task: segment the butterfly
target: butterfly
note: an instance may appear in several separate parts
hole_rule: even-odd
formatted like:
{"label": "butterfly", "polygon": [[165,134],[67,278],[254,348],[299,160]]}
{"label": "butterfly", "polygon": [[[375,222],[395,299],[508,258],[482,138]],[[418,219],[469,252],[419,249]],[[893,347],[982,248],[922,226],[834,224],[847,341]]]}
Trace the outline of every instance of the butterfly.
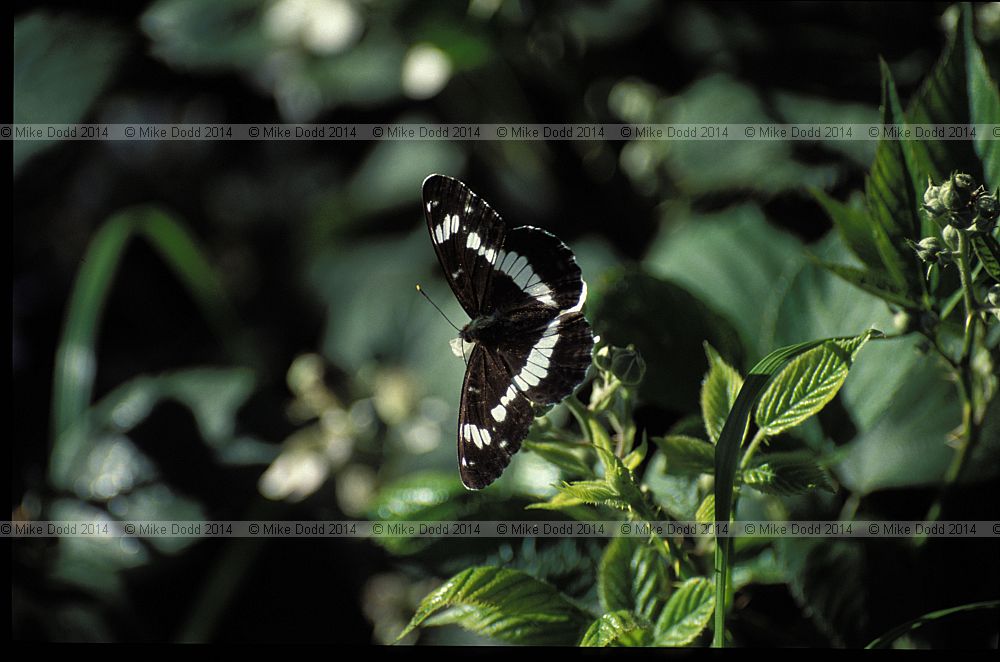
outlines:
{"label": "butterfly", "polygon": [[594,347],[593,331],[581,311],[588,291],[572,251],[555,236],[539,228],[524,226],[508,229],[500,215],[462,181],[435,173],[426,178],[421,187],[424,211],[431,240],[450,287],[471,321],[458,333],[462,343],[472,343],[462,387],[458,425],[458,450],[460,477],[467,488],[477,490],[488,486],[501,475],[527,434],[534,418],[533,405],[555,404],[567,396],[584,380]]}

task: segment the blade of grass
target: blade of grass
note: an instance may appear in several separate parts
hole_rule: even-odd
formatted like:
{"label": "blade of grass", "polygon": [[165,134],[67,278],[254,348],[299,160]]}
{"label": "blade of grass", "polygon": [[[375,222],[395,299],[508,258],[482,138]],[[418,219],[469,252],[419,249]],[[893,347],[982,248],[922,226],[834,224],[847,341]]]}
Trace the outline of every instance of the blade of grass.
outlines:
{"label": "blade of grass", "polygon": [[140,235],[151,244],[187,289],[235,360],[250,358],[234,344],[237,328],[236,317],[204,252],[193,237],[178,220],[156,208],[140,207],[125,210],[111,217],[98,231],[88,247],[71,293],[63,330],[57,350],[54,371],[51,421],[52,443],[50,478],[56,485],[65,486],[65,458],[75,456],[65,445],[70,437],[65,434],[81,419],[91,402],[96,371],[96,347],[100,320],[121,259],[131,239]]}
{"label": "blade of grass", "polygon": [[877,649],[888,648],[891,643],[905,634],[920,628],[926,623],[958,613],[984,609],[1000,609],[1000,600],[993,600],[966,604],[959,606],[928,613],[894,628],[869,643],[865,649]]}
{"label": "blade of grass", "polygon": [[[757,401],[772,379],[787,362],[796,356],[831,339],[819,339],[782,347],[770,353],[752,368],[746,378],[723,428],[716,446],[715,461],[715,519],[719,526],[728,525],[732,515],[734,482],[740,451],[750,417]],[[725,615],[727,599],[732,537],[716,536],[715,564],[716,596],[713,647],[724,647]],[[871,338],[883,337],[880,331],[870,330]]]}

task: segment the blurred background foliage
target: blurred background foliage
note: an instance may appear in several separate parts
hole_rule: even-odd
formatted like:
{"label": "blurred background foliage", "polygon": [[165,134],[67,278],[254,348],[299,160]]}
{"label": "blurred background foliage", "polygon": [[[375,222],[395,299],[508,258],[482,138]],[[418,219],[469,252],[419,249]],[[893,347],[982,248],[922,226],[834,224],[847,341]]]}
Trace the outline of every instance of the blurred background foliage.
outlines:
{"label": "blurred background foliage", "polygon": [[[560,470],[534,453],[520,452],[502,480],[482,493],[466,493],[456,477],[454,431],[462,365],[447,349],[452,332],[412,289],[420,281],[455,321],[463,318],[439,273],[419,208],[419,183],[432,171],[460,176],[515,224],[543,225],[570,243],[592,288],[591,319],[612,343],[638,345],[649,365],[636,417],[651,435],[682,428],[696,411],[705,339],[742,370],[780,344],[894,326],[886,305],[817,268],[805,251],[839,262],[852,261],[808,187],[852,204],[874,155],[874,142],[16,142],[14,152],[12,519],[280,519],[534,517],[523,506],[551,494]],[[16,3],[13,76],[14,122],[199,123],[244,122],[877,122],[880,56],[886,59],[904,98],[910,97],[938,57],[958,14],[943,3],[726,4],[621,0],[582,3],[537,1],[159,0],[147,3]],[[13,632],[18,639],[390,642],[439,579],[474,564],[504,564],[547,579],[586,605],[603,541],[385,541],[143,539],[98,541],[67,538],[20,540],[13,547]],[[918,552],[884,540],[856,542],[781,541],[737,568],[738,602],[730,625],[739,644],[860,645],[894,625],[936,608],[997,596],[996,545],[986,541],[932,541]],[[911,338],[870,345],[834,404],[787,442],[837,454],[835,495],[744,498],[745,516],[921,518],[952,455],[945,441],[960,420],[954,388]],[[982,444],[983,456],[942,519],[996,519],[997,444]],[[668,513],[691,520],[705,487],[668,473],[655,453],[645,472],[647,486]],[[991,630],[972,615],[922,629],[911,645],[983,645]],[[996,3],[976,6],[978,38],[996,78],[1000,12]],[[423,632],[422,642],[471,643],[480,640],[455,628]],[[986,436],[999,437],[996,400]]]}

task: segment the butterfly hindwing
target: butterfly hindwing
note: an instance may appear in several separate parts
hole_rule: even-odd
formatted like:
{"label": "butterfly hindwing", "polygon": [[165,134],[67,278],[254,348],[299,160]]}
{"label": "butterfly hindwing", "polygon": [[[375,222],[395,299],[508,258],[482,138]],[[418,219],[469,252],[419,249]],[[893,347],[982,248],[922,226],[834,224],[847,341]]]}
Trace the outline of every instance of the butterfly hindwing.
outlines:
{"label": "butterfly hindwing", "polygon": [[594,336],[581,310],[586,298],[586,286],[572,252],[555,236],[543,230],[525,226],[509,231],[494,267],[491,298],[497,310],[516,324],[516,331],[497,346],[513,375],[511,386],[539,405],[560,402],[582,381],[590,364]]}
{"label": "butterfly hindwing", "polygon": [[432,242],[449,284],[462,307],[471,318],[479,315],[487,304],[493,265],[500,247],[504,243],[505,229],[503,220],[486,202],[458,180],[440,175],[431,175],[423,182],[422,193],[425,215]]}
{"label": "butterfly hindwing", "polygon": [[541,229],[528,226],[522,226],[509,231],[495,261],[490,298],[496,308],[501,310],[534,304],[552,308],[553,312],[570,309],[578,304],[584,287],[581,272],[570,249],[555,236]]}
{"label": "butterfly hindwing", "polygon": [[542,328],[531,335],[525,334],[526,342],[507,343],[499,350],[512,375],[509,391],[516,390],[536,404],[556,404],[573,392],[574,388],[582,382],[590,365],[594,342],[591,327],[579,310],[556,315]]}

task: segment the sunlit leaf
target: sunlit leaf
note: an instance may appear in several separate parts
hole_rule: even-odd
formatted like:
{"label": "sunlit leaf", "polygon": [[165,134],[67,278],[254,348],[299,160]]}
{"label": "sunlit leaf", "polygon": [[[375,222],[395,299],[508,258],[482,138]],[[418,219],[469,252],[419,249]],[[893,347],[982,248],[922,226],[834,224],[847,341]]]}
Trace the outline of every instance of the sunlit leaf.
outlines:
{"label": "sunlit leaf", "polygon": [[580,643],[582,647],[635,646],[646,646],[650,644],[653,626],[646,620],[627,610],[618,610],[603,615],[593,622],[584,635]]}
{"label": "sunlit leaf", "polygon": [[586,448],[557,441],[543,441],[529,439],[522,443],[522,449],[537,454],[547,461],[557,466],[570,476],[576,477],[593,475],[593,469],[591,465],[585,458],[587,452]]}
{"label": "sunlit leaf", "polygon": [[743,483],[765,493],[779,495],[791,495],[804,493],[818,488],[833,492],[833,487],[827,472],[817,463],[816,459],[807,454],[793,453],[769,453],[755,457],[753,466],[741,472]]}
{"label": "sunlit leaf", "polygon": [[598,594],[603,609],[607,612],[626,610],[648,620],[653,620],[658,614],[669,591],[669,579],[665,559],[652,548],[650,541],[640,538],[624,537],[614,539],[608,544],[598,570]]}
{"label": "sunlit leaf", "polygon": [[654,630],[654,640],[656,645],[665,646],[683,646],[692,642],[704,630],[712,616],[715,606],[714,586],[712,580],[701,577],[696,577],[688,580],[675,589],[657,621]]}
{"label": "sunlit leaf", "polygon": [[836,394],[846,379],[853,360],[857,353],[870,337],[869,331],[853,339],[828,341],[794,358],[775,378],[761,396],[755,418],[758,425],[766,434],[773,436],[792,428],[819,412]]}
{"label": "sunlit leaf", "polygon": [[695,513],[695,520],[701,523],[711,523],[715,522],[715,495],[711,493],[705,496],[705,497]]}
{"label": "sunlit leaf", "polygon": [[[898,287],[910,287],[920,274],[915,270],[915,257],[905,243],[906,239],[918,240],[920,236],[920,222],[916,215],[917,196],[908,169],[901,141],[884,137],[879,140],[874,161],[865,184],[867,205],[873,224],[875,244],[891,281]],[[901,124],[904,118],[897,113],[898,99],[893,79],[887,65],[882,61],[882,123],[892,125]]]}
{"label": "sunlit leaf", "polygon": [[590,621],[590,617],[549,584],[520,571],[494,567],[473,567],[454,576],[422,600],[410,622],[398,637],[402,638],[417,627],[433,625],[456,624],[466,629],[497,640],[525,644],[572,645],[579,640],[580,634]]}
{"label": "sunlit leaf", "polygon": [[665,471],[676,475],[695,476],[705,473],[714,473],[715,448],[710,444],[700,439],[678,435],[671,435],[666,437],[654,437],[654,441],[666,459]]}
{"label": "sunlit leaf", "polygon": [[724,425],[725,421],[743,383],[743,379],[739,372],[725,361],[712,346],[705,342],[705,350],[709,365],[709,371],[703,382],[700,397],[701,410],[704,421],[705,428],[710,440],[715,443]]}

